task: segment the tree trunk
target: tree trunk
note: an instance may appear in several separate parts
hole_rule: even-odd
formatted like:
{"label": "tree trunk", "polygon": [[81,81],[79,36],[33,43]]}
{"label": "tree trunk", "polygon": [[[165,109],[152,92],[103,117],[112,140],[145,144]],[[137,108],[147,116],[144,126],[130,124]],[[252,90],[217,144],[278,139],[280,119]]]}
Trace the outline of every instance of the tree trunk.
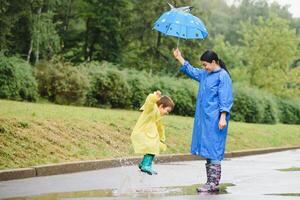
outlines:
{"label": "tree trunk", "polygon": [[30,46],[27,57],[27,61],[29,64],[30,60],[33,46],[33,41],[31,38],[30,45]]}
{"label": "tree trunk", "polygon": [[93,53],[95,49],[94,47],[95,41],[91,41],[93,42],[91,43],[89,49],[90,51],[89,52],[88,61],[91,61],[92,59]]}
{"label": "tree trunk", "polygon": [[37,24],[37,30],[38,30],[36,34],[37,34],[36,43],[36,52],[35,50],[36,58],[35,62],[36,64],[39,60],[39,53],[40,37],[39,33],[40,31],[40,27],[41,29],[40,24],[40,19],[42,7],[40,7],[38,11]]}
{"label": "tree trunk", "polygon": [[69,0],[68,5],[68,6],[65,18],[64,27],[64,31],[67,31],[69,28],[69,20],[71,13],[72,6],[73,0]]}
{"label": "tree trunk", "polygon": [[89,43],[89,28],[90,18],[87,18],[86,23],[85,39],[84,54],[85,60],[88,61],[89,61],[90,57],[89,59],[90,52]]}

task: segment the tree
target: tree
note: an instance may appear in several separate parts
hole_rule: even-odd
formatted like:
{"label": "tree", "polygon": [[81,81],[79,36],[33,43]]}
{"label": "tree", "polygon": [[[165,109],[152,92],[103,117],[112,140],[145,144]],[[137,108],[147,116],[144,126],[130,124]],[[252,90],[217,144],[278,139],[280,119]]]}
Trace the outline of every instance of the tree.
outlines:
{"label": "tree", "polygon": [[[31,58],[31,53],[34,52],[35,54],[35,64],[39,61],[41,55],[46,58],[50,59],[55,53],[59,51],[60,47],[60,38],[57,32],[56,27],[59,23],[54,23],[53,19],[54,15],[53,11],[51,9],[51,4],[49,6],[49,2],[43,0],[39,0],[36,4],[32,6],[32,10],[30,18],[30,46],[28,51],[27,60],[29,62]],[[44,12],[42,11],[44,7]],[[54,0],[52,3],[55,3]]]}
{"label": "tree", "polygon": [[274,16],[267,20],[260,18],[257,25],[250,23],[243,23],[242,28],[242,32],[244,48],[244,52],[246,63],[248,66],[250,77],[250,83],[257,86],[268,90],[277,95],[284,96],[289,88],[287,87],[289,67],[292,63],[297,55],[299,55],[299,39],[296,35],[294,30],[290,29],[288,21],[276,16]]}
{"label": "tree", "polygon": [[240,26],[240,22],[250,21],[254,24],[258,24],[259,19],[262,18],[266,20],[270,18],[271,16],[275,14],[284,19],[288,20],[292,20],[292,16],[289,12],[287,6],[281,6],[276,2],[270,3],[266,0],[240,0],[237,5],[232,5],[230,9],[226,9],[220,10],[220,13],[227,13],[227,18],[223,16],[223,25],[228,28],[223,32],[222,32],[225,36],[225,40],[228,40],[232,44],[236,44],[241,45],[240,43],[241,35],[239,34]]}
{"label": "tree", "polygon": [[117,1],[103,0],[99,1],[89,0],[83,0],[82,7],[84,10],[81,15],[85,21],[84,51],[86,60],[105,60],[113,62],[117,62],[119,58],[120,53],[123,43],[123,29],[129,15],[128,15],[130,7],[130,1]]}
{"label": "tree", "polygon": [[243,57],[242,52],[240,46],[236,45],[232,45],[227,41],[225,41],[225,37],[222,35],[217,35],[213,40],[213,48],[217,53],[220,57],[226,64],[229,68],[235,68],[244,67],[243,61]]}
{"label": "tree", "polygon": [[[153,72],[157,73],[161,72],[173,74],[178,71],[175,67],[177,64],[172,55],[172,49],[177,47],[178,38],[164,35],[153,30],[153,26],[155,22],[162,14],[170,9],[170,8],[166,2],[156,0],[150,1],[135,0],[131,26],[127,35],[131,42],[122,50],[122,65],[139,69],[144,69],[151,73]],[[199,57],[198,55],[204,48],[203,42],[199,40],[186,40],[180,39],[179,46],[184,54],[188,56],[193,61],[199,61]],[[188,5],[193,5],[192,0],[175,0],[169,2],[178,7]],[[192,13],[198,16],[203,16],[203,10],[198,8],[198,4],[195,3],[195,9],[192,10]]]}
{"label": "tree", "polygon": [[28,16],[30,12],[30,4],[29,0],[1,0],[0,3],[0,50],[5,51],[7,55],[11,55],[20,54],[21,56],[25,55],[28,47]]}

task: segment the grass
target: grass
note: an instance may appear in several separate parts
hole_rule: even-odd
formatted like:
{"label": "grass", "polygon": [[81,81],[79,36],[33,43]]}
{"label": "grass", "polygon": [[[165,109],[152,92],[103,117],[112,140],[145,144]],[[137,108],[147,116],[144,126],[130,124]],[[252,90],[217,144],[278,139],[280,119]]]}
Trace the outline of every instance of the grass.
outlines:
{"label": "grass", "polygon": [[[134,155],[130,140],[130,133],[140,114],[138,111],[133,111],[113,109],[105,109],[81,107],[55,105],[46,103],[30,103],[0,100],[0,169],[26,167],[41,164],[55,163],[69,161],[110,158]],[[278,124],[274,125],[241,123],[230,121],[226,151],[271,147],[282,147],[299,145],[300,141],[300,125],[290,125]],[[165,153],[188,153],[190,148],[191,134],[194,119],[190,117],[172,116],[173,115],[162,118],[166,128],[166,133],[168,149]]]}
{"label": "grass", "polygon": [[271,195],[284,196],[293,196],[300,197],[300,193],[284,193],[280,194],[268,194],[266,195]]}
{"label": "grass", "polygon": [[300,171],[300,167],[290,167],[292,168],[279,169],[277,170],[285,172],[296,171]]}

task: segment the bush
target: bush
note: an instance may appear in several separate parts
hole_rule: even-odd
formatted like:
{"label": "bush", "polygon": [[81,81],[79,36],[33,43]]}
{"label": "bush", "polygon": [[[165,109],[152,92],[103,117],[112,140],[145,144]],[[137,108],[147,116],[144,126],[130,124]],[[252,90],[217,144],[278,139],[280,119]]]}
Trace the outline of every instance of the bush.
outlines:
{"label": "bush", "polygon": [[290,101],[286,100],[277,100],[277,101],[279,108],[280,111],[279,114],[280,121],[283,123],[290,124],[300,124],[300,105],[295,102]]}
{"label": "bush", "polygon": [[127,108],[131,107],[131,103],[130,99],[132,94],[129,85],[124,77],[124,73],[116,69],[112,64],[106,63],[99,65],[99,63],[93,63],[85,65],[87,69],[89,76],[90,81],[91,79],[91,86],[88,93],[87,98],[86,105],[91,106],[96,106],[118,108]]}
{"label": "bush", "polygon": [[171,96],[173,100],[175,103],[174,114],[176,114],[184,116],[193,116],[195,111],[195,106],[196,98],[194,94],[186,88],[180,88]]}
{"label": "bush", "polygon": [[38,89],[37,82],[33,74],[33,70],[31,66],[26,62],[19,58],[15,57],[5,57],[4,55],[0,55],[0,98],[6,98],[8,99],[19,100],[36,101],[38,98]]}
{"label": "bush", "polygon": [[247,91],[241,90],[239,88],[235,88],[234,91],[234,104],[231,111],[231,118],[235,121],[250,122],[254,123],[259,121],[262,117],[262,108],[255,97],[249,94]]}
{"label": "bush", "polygon": [[109,63],[102,63],[92,62],[79,66],[87,70],[91,81],[91,87],[87,97],[86,105],[93,106],[128,108],[139,109],[144,102],[148,94],[160,89],[164,95],[169,95],[174,100],[175,104],[174,114],[193,116],[195,108],[196,94],[196,83],[191,80],[183,79],[179,79],[174,77],[162,76],[153,76],[143,71],[125,69],[127,70],[119,70],[118,67]]}
{"label": "bush", "polygon": [[160,77],[156,77],[152,78],[153,82],[151,86],[150,87],[151,91],[160,90],[166,95],[170,96],[173,100],[175,104],[175,107],[173,111],[174,114],[186,116],[193,116],[195,111],[195,106],[197,94],[197,83],[194,81],[187,79],[181,79],[173,77],[162,76]]}
{"label": "bush", "polygon": [[[142,71],[130,70],[120,70],[114,65],[107,63],[98,64],[91,66],[89,72],[92,76],[95,82],[91,85],[95,88],[91,90],[89,101],[90,105],[99,106],[99,104],[122,108],[130,107],[136,109],[140,108],[144,102],[147,95],[152,92],[157,90],[161,90],[163,94],[170,96],[175,102],[174,114],[186,116],[193,116],[195,111],[195,107],[198,89],[198,83],[189,79],[185,79],[166,76],[154,76]],[[273,124],[278,122],[289,123],[299,123],[300,119],[300,111],[297,107],[298,104],[284,103],[280,107],[276,97],[261,90],[247,86],[238,84],[234,86],[234,104],[231,113],[232,120],[253,123],[262,123]],[[286,119],[283,118],[284,114],[288,116]]]}
{"label": "bush", "polygon": [[131,94],[130,100],[131,104],[131,107],[135,109],[139,109],[145,101],[146,98],[148,94],[152,92],[150,88],[151,86],[150,78],[143,72],[138,72],[135,70],[130,71],[132,72],[127,73],[127,81],[130,88]]}
{"label": "bush", "polygon": [[89,87],[89,82],[86,74],[73,66],[70,63],[57,60],[53,60],[49,62],[45,61],[39,63],[36,67],[36,76],[38,80],[39,84],[39,90],[41,95],[56,103],[61,104],[73,104],[80,105],[84,103],[88,87]]}
{"label": "bush", "polygon": [[[59,60],[45,61],[40,62],[36,67],[36,79],[33,75],[33,70],[31,66],[23,60],[16,57],[6,57],[0,53],[0,98],[19,100],[37,101],[39,91],[40,95],[47,98],[51,101],[61,104],[75,104],[79,105],[84,104],[90,106],[101,107],[124,108],[130,108],[137,109],[141,107],[149,93],[157,90],[161,90],[163,94],[170,96],[175,103],[174,114],[186,116],[194,116],[198,87],[198,83],[189,79],[185,79],[166,76],[153,76],[143,71],[131,70],[133,69],[120,70],[118,66],[105,62],[101,63],[97,62],[84,63],[76,67],[70,63]],[[234,85],[234,104],[231,113],[231,118],[236,121],[255,123],[266,123],[271,124],[279,122],[290,124],[300,124],[300,106],[298,102],[280,99],[263,91],[243,85]]]}
{"label": "bush", "polygon": [[264,95],[266,96],[262,96],[263,106],[263,111],[264,109],[263,116],[263,117],[260,123],[273,124],[279,122],[279,113],[278,106],[275,99],[277,99],[273,96],[269,95]]}
{"label": "bush", "polygon": [[239,121],[253,123],[274,123],[278,122],[279,117],[278,116],[278,110],[276,102],[273,100],[275,97],[265,93],[265,92],[252,88],[245,86],[241,86],[237,85],[234,89],[234,104],[231,113],[231,118],[236,121]]}

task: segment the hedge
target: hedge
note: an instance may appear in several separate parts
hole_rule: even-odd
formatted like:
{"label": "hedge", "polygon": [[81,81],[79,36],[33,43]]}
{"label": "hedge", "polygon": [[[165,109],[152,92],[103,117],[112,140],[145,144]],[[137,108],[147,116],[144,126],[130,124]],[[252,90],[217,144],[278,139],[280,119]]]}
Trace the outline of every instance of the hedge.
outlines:
{"label": "hedge", "polygon": [[[196,100],[198,91],[198,83],[188,78],[182,78],[158,75],[153,75],[143,71],[139,71],[131,69],[123,69],[110,63],[105,62],[101,63],[96,62],[84,63],[78,66],[74,66],[70,63],[66,63],[62,61],[52,61],[38,64],[36,67],[36,79],[38,79],[40,95],[46,97],[52,102],[64,104],[73,104],[97,107],[126,108],[137,110],[142,106],[147,95],[156,90],[161,90],[163,94],[168,95],[174,100],[175,104],[173,114],[187,116],[194,116]],[[281,99],[264,91],[244,85],[234,84],[234,104],[231,113],[231,120],[252,123],[261,123],[274,124],[279,122],[290,124],[300,124],[300,106],[299,102]],[[29,64],[14,64],[2,58],[0,68],[1,73],[0,80],[1,85],[0,98],[10,98],[30,100],[35,100],[38,96],[37,91],[37,87],[35,79],[32,75],[32,70]],[[26,79],[21,75],[26,73]],[[14,65],[19,65],[24,67],[17,67]]]}
{"label": "hedge", "polygon": [[87,75],[71,64],[72,63],[62,61],[58,59],[59,60],[53,60],[49,62],[47,61],[41,61],[36,67],[35,73],[39,84],[39,91],[42,96],[53,102],[60,104],[64,104],[81,105],[85,102],[87,91],[89,87],[89,81]]}
{"label": "hedge", "polygon": [[34,76],[33,69],[30,64],[21,59],[17,57],[6,57],[0,53],[0,98],[16,100],[20,100],[35,101],[39,98],[38,89],[38,85],[36,80]]}

